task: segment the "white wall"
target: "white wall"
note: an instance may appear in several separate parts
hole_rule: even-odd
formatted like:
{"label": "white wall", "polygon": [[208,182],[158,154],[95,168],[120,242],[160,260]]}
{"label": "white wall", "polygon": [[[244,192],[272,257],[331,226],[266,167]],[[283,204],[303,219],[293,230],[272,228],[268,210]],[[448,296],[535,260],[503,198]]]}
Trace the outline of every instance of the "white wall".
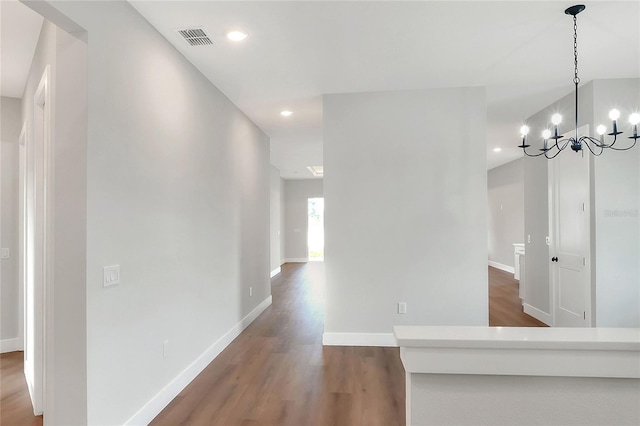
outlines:
{"label": "white wall", "polygon": [[21,114],[21,99],[1,97],[0,102],[1,119],[0,176],[1,189],[0,210],[1,225],[0,232],[0,247],[10,249],[10,258],[0,260],[0,351],[17,350],[21,345],[22,336],[19,336],[20,295],[20,289],[18,281],[18,190],[19,168],[19,138],[22,125]]}
{"label": "white wall", "polygon": [[[185,370],[270,295],[269,268],[269,139],[159,34],[126,2],[59,2],[48,4],[88,31],[88,105],[86,298],[87,326],[87,415],[89,424],[123,424]],[[102,288],[103,267],[116,264],[121,265],[120,285]],[[163,341],[169,340],[169,356],[163,359]]]}
{"label": "white wall", "polygon": [[48,236],[52,256],[50,260],[50,278],[45,291],[48,298],[45,310],[45,365],[44,424],[84,424],[87,420],[87,364],[86,293],[86,196],[86,133],[87,129],[86,100],[86,43],[45,20],[40,35],[25,87],[22,105],[22,119],[27,122],[28,143],[33,143],[33,122],[34,96],[47,65],[50,69],[49,88],[51,96],[51,125],[50,132],[52,169],[49,183],[51,232]]}
{"label": "white wall", "polygon": [[285,180],[285,209],[284,213],[285,223],[285,239],[285,261],[306,261],[308,258],[308,198],[319,198],[324,196],[322,179],[302,179],[300,180]]}
{"label": "white wall", "polygon": [[[324,95],[325,239],[326,296],[325,343],[343,333],[383,333],[382,340],[393,343],[392,326],[404,324],[437,325],[488,325],[487,280],[487,239],[486,112],[485,92],[481,87],[435,90]],[[407,315],[397,315],[396,302],[408,302]]]}
{"label": "white wall", "polygon": [[[632,151],[613,152],[609,150],[599,157],[594,159],[595,223],[596,278],[595,297],[596,326],[601,327],[640,327],[640,224],[640,142]],[[627,119],[631,111],[640,111],[640,79],[622,79],[618,80],[594,80],[594,124],[606,123],[609,127],[608,111],[615,106],[623,113],[620,121],[620,130],[625,132],[617,143],[627,147],[630,140],[626,138],[633,133]]]}
{"label": "white wall", "polygon": [[640,383],[638,379],[593,378],[579,377],[542,377],[432,374],[414,374],[412,378],[411,397],[412,425],[476,425],[480,424],[507,425],[521,424],[534,425],[637,425],[640,420],[640,406],[638,402],[638,390]]}
{"label": "white wall", "polygon": [[489,205],[488,238],[489,260],[506,266],[515,267],[514,248],[512,244],[524,242],[524,194],[523,171],[523,159],[518,159],[488,171],[488,201]]}
{"label": "white wall", "polygon": [[282,234],[281,230],[282,216],[281,209],[282,203],[282,199],[280,171],[272,165],[270,168],[270,268],[272,272],[278,269],[282,263]]}

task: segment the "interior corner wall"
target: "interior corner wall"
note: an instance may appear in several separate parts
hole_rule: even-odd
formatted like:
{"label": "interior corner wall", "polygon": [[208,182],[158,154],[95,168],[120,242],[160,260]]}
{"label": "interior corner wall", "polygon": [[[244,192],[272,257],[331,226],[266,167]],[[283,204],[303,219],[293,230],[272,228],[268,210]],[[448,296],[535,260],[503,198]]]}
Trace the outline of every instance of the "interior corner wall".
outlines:
{"label": "interior corner wall", "polygon": [[[602,155],[593,159],[593,178],[595,199],[592,214],[595,218],[595,309],[596,327],[640,327],[640,143],[634,148],[629,151],[618,151],[608,150]],[[640,111],[640,79],[610,79],[593,81],[594,90],[593,107],[595,124],[608,123],[608,111],[614,107],[622,111],[618,126],[623,133],[616,145],[627,146],[630,141],[627,137],[633,131],[627,120],[630,113]]]}
{"label": "interior corner wall", "polygon": [[270,269],[272,272],[280,267],[282,259],[281,256],[281,209],[282,201],[281,184],[280,171],[272,165],[270,168]]}
{"label": "interior corner wall", "polygon": [[506,266],[515,267],[514,249],[513,243],[524,243],[524,195],[523,160],[517,159],[488,171],[488,200],[489,206],[488,235],[489,260]]}
{"label": "interior corner wall", "polygon": [[[325,333],[377,333],[391,335],[393,325],[488,325],[487,244],[486,98],[484,88],[454,88],[447,89],[325,95],[323,99],[324,135],[325,252],[326,296]],[[407,314],[397,314],[397,302],[407,302]]]}
{"label": "interior corner wall", "polygon": [[[270,198],[269,138],[126,2],[51,2],[47,4],[88,32],[88,96],[86,297],[87,339],[87,423],[92,424],[125,424],[143,410],[157,410],[159,401],[193,363],[205,356],[252,311],[270,300],[269,210]],[[103,267],[120,265],[120,284],[103,288]],[[168,357],[163,355],[163,342],[168,341]]]}
{"label": "interior corner wall", "polygon": [[323,179],[300,179],[298,180],[285,180],[285,256],[284,260],[288,262],[308,261],[308,198],[324,198]]}
{"label": "interior corner wall", "polygon": [[9,250],[10,257],[0,259],[0,350],[5,351],[5,347],[15,351],[20,345],[16,346],[15,339],[22,340],[22,336],[19,336],[20,292],[18,277],[18,201],[19,159],[19,139],[22,125],[21,114],[21,99],[1,97],[0,114],[1,143],[0,148],[0,181],[1,185],[0,194],[0,246]]}
{"label": "interior corner wall", "polygon": [[47,239],[53,258],[46,290],[44,369],[46,385],[44,391],[44,424],[87,424],[87,340],[86,317],[86,241],[87,219],[86,215],[87,197],[86,185],[87,137],[87,91],[86,78],[87,48],[85,42],[45,20],[42,27],[26,83],[22,103],[22,120],[27,124],[27,143],[33,143],[34,96],[48,65],[49,69],[48,88],[51,102],[50,141],[51,169],[50,193],[51,233]]}
{"label": "interior corner wall", "polygon": [[[525,267],[526,282],[524,299],[525,309],[531,308],[540,313],[550,326],[552,321],[552,284],[550,279],[549,266],[550,259],[549,248],[546,243],[546,238],[549,234],[548,166],[548,159],[541,157],[533,158],[524,156],[524,238],[526,258]],[[526,120],[527,124],[532,130],[532,140],[539,140],[533,133],[537,134],[547,127],[551,116],[555,113],[559,113],[566,117],[571,117],[575,110],[574,105],[575,101],[574,94],[570,93],[535,114]],[[590,124],[590,131],[593,132],[593,83],[589,82],[580,88],[580,116],[579,127]],[[558,126],[560,132],[565,133],[573,129],[572,120],[566,120]],[[535,145],[530,149],[535,150],[540,147]]]}

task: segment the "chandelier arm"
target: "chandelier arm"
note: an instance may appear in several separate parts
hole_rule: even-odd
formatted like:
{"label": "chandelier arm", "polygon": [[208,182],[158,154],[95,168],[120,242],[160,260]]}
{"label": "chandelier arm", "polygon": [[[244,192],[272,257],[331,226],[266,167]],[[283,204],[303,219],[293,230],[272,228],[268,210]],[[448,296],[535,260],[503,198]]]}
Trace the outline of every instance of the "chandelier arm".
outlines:
{"label": "chandelier arm", "polygon": [[596,147],[600,148],[604,148],[608,147],[604,144],[598,139],[588,136],[584,136],[580,138],[580,141],[588,141],[594,144]]}
{"label": "chandelier arm", "polygon": [[559,151],[564,151],[562,150],[566,149],[568,144],[573,142],[573,138],[567,138],[560,140],[560,144],[561,142],[562,146],[561,148],[558,144],[558,141],[556,141],[556,146]]}
{"label": "chandelier arm", "polygon": [[633,144],[628,147],[622,148],[616,148],[611,146],[607,147],[610,148],[616,151],[624,151],[632,149],[636,144],[637,143],[637,139],[634,139],[634,140]]}
{"label": "chandelier arm", "polygon": [[[556,139],[552,145],[545,151],[543,153],[546,158],[549,159],[555,158],[566,146],[566,142],[562,148],[558,144],[558,140]],[[554,153],[551,157],[547,154],[552,151],[553,148],[557,149],[556,150],[555,155]],[[563,143],[564,140],[559,141]]]}
{"label": "chandelier arm", "polygon": [[589,151],[595,156],[599,156],[603,153],[604,149],[605,148],[598,143],[595,145],[599,148],[600,148],[599,152],[594,151],[594,150],[589,142],[590,141],[595,144],[593,139],[589,137],[585,136],[579,139],[579,140],[583,146],[586,146]]}
{"label": "chandelier arm", "polygon": [[526,151],[526,148],[523,148],[523,150],[524,154],[530,157],[538,157],[544,154],[544,152],[543,152],[536,154],[531,154]]}
{"label": "chandelier arm", "polygon": [[548,154],[546,153],[550,151],[544,152],[545,157],[550,160],[554,158],[562,152],[561,148],[560,150],[559,148],[555,153],[554,155],[550,156],[546,155]]}

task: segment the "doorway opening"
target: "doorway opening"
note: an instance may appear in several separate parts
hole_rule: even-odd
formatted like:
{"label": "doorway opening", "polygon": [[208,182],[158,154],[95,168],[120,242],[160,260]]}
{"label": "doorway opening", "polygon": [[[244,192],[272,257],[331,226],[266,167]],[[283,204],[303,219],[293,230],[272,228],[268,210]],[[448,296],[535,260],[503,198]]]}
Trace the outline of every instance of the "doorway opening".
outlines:
{"label": "doorway opening", "polygon": [[309,261],[324,261],[324,198],[308,198],[308,257]]}

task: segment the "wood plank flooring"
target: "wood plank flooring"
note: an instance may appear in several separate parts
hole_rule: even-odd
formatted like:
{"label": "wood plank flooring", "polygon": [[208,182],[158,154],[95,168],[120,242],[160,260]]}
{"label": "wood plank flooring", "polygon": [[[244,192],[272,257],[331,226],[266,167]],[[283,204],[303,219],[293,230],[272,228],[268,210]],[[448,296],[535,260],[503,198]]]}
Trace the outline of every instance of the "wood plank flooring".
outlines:
{"label": "wood plank flooring", "polygon": [[[233,342],[153,421],[152,425],[221,425],[225,426],[292,425],[343,425],[348,426],[367,425],[402,426],[405,422],[404,405],[405,401],[404,374],[397,348],[347,347],[322,347],[323,317],[324,308],[323,289],[323,263],[284,264],[281,273],[272,280],[273,304]],[[14,352],[0,355],[0,424],[11,426],[42,426],[42,416],[34,417],[23,374],[23,352]],[[511,274],[489,267],[489,322],[491,326],[546,326],[524,313],[518,295],[518,284]]]}
{"label": "wood plank flooring", "polygon": [[518,281],[515,280],[513,274],[503,271],[493,267],[489,267],[489,326],[496,326],[540,327],[546,327],[547,325],[523,312],[522,304],[519,295],[519,288]]}
{"label": "wood plank flooring", "polygon": [[23,352],[9,352],[11,353],[0,354],[0,425],[13,426],[42,426],[43,422],[43,417],[34,415],[23,372]]}
{"label": "wood plank flooring", "polygon": [[343,425],[347,426],[368,425],[400,426],[405,424],[405,387],[404,372],[397,348],[347,347],[322,347],[324,301],[323,303],[323,264],[311,262],[307,264],[284,264],[281,273],[272,280],[273,304],[224,351],[153,421],[152,425],[238,425],[246,426],[267,425]]}

